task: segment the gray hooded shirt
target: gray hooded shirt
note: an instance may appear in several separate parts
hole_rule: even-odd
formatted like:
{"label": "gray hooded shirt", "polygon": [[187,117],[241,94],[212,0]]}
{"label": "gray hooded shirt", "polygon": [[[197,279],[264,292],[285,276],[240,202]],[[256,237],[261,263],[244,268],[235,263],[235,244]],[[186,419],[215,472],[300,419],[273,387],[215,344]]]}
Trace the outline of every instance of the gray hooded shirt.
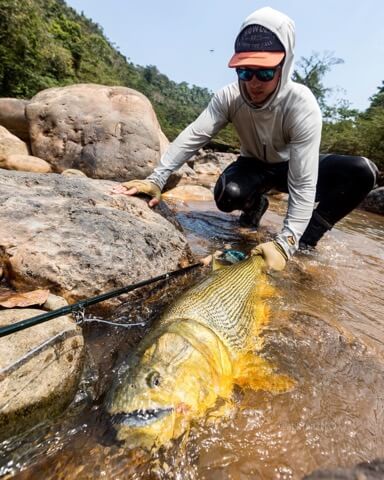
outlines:
{"label": "gray hooded shirt", "polygon": [[241,142],[241,155],[258,159],[268,163],[289,162],[288,184],[289,194],[288,207],[282,230],[276,237],[276,241],[282,246],[289,258],[298,249],[298,242],[308,223],[313,211],[317,181],[322,120],[320,109],[314,96],[308,88],[291,80],[294,52],[294,23],[289,17],[269,7],[254,11],[243,23],[241,30],[252,24],[263,25],[274,33],[285,47],[286,55],[278,87],[265,104],[257,108],[248,102],[237,82],[225,86],[214,95],[209,104],[199,117],[182,132],[169,147],[160,160],[159,165],[147,179],[163,188],[170,174],[179,168],[216,134],[230,122],[234,125]]}

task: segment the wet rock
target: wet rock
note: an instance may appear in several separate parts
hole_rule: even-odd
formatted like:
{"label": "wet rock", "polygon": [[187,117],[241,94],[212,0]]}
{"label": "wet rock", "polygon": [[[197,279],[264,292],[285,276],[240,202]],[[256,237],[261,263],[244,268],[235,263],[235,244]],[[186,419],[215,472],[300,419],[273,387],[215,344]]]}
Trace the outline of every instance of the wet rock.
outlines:
{"label": "wet rock", "polygon": [[50,173],[52,169],[48,162],[39,158],[30,155],[18,154],[12,154],[0,160],[0,168],[11,170],[23,171],[37,173]]}
{"label": "wet rock", "polygon": [[353,468],[349,469],[342,469],[340,468],[336,469],[318,470],[304,477],[303,480],[382,480],[384,477],[384,459],[376,459],[371,462],[364,462],[359,464]]}
{"label": "wet rock", "polygon": [[360,205],[360,208],[364,209],[364,210],[382,215],[384,215],[384,187],[380,187],[371,191],[365,199]]}
{"label": "wet rock", "polygon": [[[139,281],[177,268],[180,262],[190,257],[190,249],[178,223],[164,202],[154,209],[149,208],[147,202],[141,198],[110,194],[116,183],[82,177],[52,174],[48,175],[14,172],[3,170],[0,174],[0,262],[4,267],[8,280],[16,290],[39,288],[48,288],[52,293],[62,296],[70,303]],[[105,307],[118,304],[123,300],[116,299],[102,303]]]}
{"label": "wet rock", "polygon": [[89,177],[125,181],[135,178],[143,178],[152,172],[168,142],[161,130],[150,101],[142,94],[132,89],[124,87],[113,87],[90,84],[81,84],[58,88],[52,88],[43,91],[34,96],[25,108],[30,127],[31,146],[33,154],[48,161],[56,172],[61,172],[66,169],[73,168],[81,170]]}
{"label": "wet rock", "polygon": [[[62,412],[73,399],[82,370],[84,345],[81,329],[77,327],[70,317],[65,316],[0,338],[0,440],[16,434],[42,421],[53,417]],[[42,310],[33,309],[0,310],[0,326],[5,326],[44,313]]]}
{"label": "wet rock", "polygon": [[187,201],[213,201],[213,193],[207,188],[202,186],[196,185],[181,185],[164,193],[162,196],[165,200],[172,199]]}
{"label": "wet rock", "polygon": [[9,155],[15,154],[28,155],[28,149],[26,144],[21,140],[17,137],[11,133],[4,127],[0,126],[0,161],[4,161]]}
{"label": "wet rock", "polygon": [[25,114],[25,107],[28,102],[27,100],[23,100],[12,98],[0,98],[0,125],[4,127],[8,130],[13,134],[25,142],[29,142],[29,138],[28,123]]}

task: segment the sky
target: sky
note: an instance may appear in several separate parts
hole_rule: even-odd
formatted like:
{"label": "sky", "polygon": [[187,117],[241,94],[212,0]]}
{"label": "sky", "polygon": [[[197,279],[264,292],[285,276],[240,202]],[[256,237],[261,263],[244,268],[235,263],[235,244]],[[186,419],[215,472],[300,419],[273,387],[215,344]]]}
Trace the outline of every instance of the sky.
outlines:
{"label": "sky", "polygon": [[155,65],[159,71],[177,83],[184,82],[214,91],[237,79],[234,70],[228,68],[227,64],[233,52],[234,41],[244,19],[256,9],[266,6],[282,11],[294,20],[296,27],[296,46],[295,53],[296,63],[302,57],[309,58],[315,51],[322,56],[329,53],[345,62],[334,66],[324,77],[324,85],[334,89],[334,95],[328,100],[332,103],[340,98],[348,99],[352,108],[363,110],[369,106],[369,97],[376,93],[384,78],[384,0],[319,0],[315,2],[308,0],[270,0],[266,2],[243,0],[80,0],[66,0],[69,5],[101,26],[106,36],[129,61],[142,66]]}

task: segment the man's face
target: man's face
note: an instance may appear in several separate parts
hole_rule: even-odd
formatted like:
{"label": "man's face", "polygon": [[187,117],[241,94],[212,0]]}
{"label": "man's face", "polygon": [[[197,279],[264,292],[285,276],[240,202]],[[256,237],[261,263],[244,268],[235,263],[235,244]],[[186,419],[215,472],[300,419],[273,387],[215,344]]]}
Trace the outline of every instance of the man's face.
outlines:
{"label": "man's face", "polygon": [[248,81],[241,81],[245,87],[246,92],[251,102],[256,105],[262,105],[269,97],[275,90],[278,86],[281,75],[281,68],[279,65],[273,79],[269,81],[261,81],[257,79],[255,75],[253,75],[252,79]]}

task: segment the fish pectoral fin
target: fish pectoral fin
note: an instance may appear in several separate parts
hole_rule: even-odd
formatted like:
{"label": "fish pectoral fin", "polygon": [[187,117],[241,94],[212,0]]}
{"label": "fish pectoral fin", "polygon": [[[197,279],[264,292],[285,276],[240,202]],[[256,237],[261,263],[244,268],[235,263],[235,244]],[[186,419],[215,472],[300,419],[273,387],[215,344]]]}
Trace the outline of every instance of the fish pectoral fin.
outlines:
{"label": "fish pectoral fin", "polygon": [[275,393],[285,392],[293,389],[296,384],[295,380],[288,375],[276,373],[276,368],[268,361],[254,354],[247,354],[240,360],[234,380],[235,384],[242,388],[249,388],[255,390],[263,390]]}
{"label": "fish pectoral fin", "polygon": [[222,403],[214,408],[207,412],[205,419],[206,424],[210,425],[218,423],[221,419],[225,418],[229,418],[233,416],[236,411],[235,405],[233,401],[227,400],[222,399]]}

